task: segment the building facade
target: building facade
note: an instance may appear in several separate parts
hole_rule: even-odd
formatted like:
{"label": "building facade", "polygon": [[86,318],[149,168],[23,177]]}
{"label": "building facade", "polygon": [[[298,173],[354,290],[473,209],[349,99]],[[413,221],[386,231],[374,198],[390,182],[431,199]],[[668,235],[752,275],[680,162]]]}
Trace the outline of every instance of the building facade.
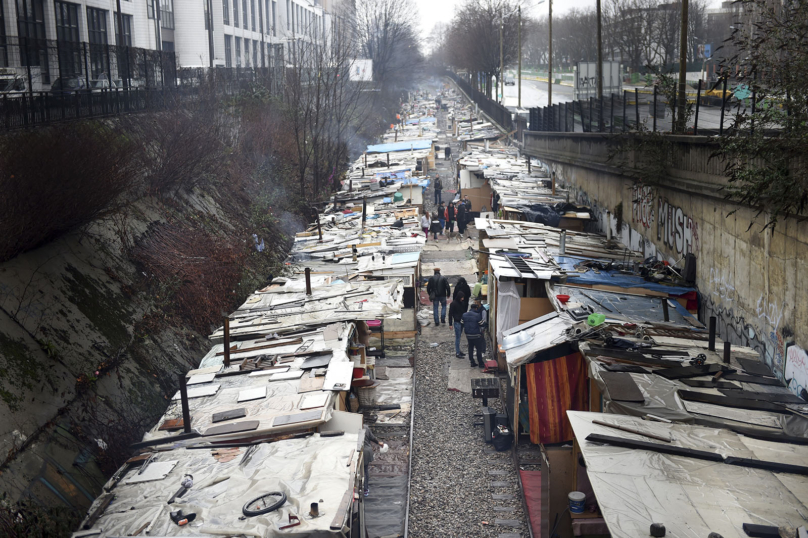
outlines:
{"label": "building facade", "polygon": [[[17,77],[35,91],[72,88],[115,87],[125,80],[132,85],[159,85],[168,61],[177,67],[266,67],[282,65],[289,54],[291,42],[327,40],[332,19],[329,0],[0,0],[0,77]],[[161,50],[175,55],[160,55]]]}

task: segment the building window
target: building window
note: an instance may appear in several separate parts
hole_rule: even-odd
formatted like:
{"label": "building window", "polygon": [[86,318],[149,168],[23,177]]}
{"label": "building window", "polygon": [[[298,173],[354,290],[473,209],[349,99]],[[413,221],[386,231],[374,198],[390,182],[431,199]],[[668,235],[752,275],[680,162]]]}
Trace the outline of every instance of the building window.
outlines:
{"label": "building window", "polygon": [[230,11],[229,0],[223,0],[223,22],[226,26],[230,24],[229,11]]}
{"label": "building window", "polygon": [[155,17],[155,4],[158,0],[147,0],[147,15],[148,19],[154,19]]}
{"label": "building window", "polygon": [[174,29],[174,21],[173,4],[173,0],[160,0],[160,9],[161,27],[165,29]]}
{"label": "building window", "polygon": [[18,34],[21,40],[20,61],[22,66],[40,66],[42,70],[43,82],[48,81],[47,72],[47,49],[45,41],[46,37],[44,19],[44,8],[42,0],[17,0],[17,12]]}
{"label": "building window", "polygon": [[258,56],[258,42],[257,40],[253,40],[253,66],[255,67],[259,67]]}
{"label": "building window", "polygon": [[107,11],[88,7],[87,10],[87,23],[90,52],[90,62],[91,78],[94,80],[107,78],[106,68],[108,63],[107,50],[108,39],[107,36]]}
{"label": "building window", "polygon": [[224,35],[225,42],[224,40],[225,63],[225,67],[230,68],[232,67],[231,47],[232,47],[231,40],[232,42],[232,36],[228,35]]}
{"label": "building window", "polygon": [[235,37],[235,50],[236,68],[241,67],[242,63],[241,58],[241,38],[239,37]]}
{"label": "building window", "polygon": [[251,29],[252,31],[256,31],[256,15],[255,4],[255,0],[250,0],[251,4]]}
{"label": "building window", "polygon": [[247,0],[242,0],[242,5],[243,23],[243,27],[246,31],[249,27],[248,22],[248,13]]}
{"label": "building window", "polygon": [[4,12],[5,8],[2,1],[0,4],[0,67],[8,67],[7,47],[5,25],[5,19]]}
{"label": "building window", "polygon": [[276,29],[276,1],[272,0],[271,5],[271,35],[273,36],[277,36]]}
{"label": "building window", "polygon": [[244,64],[247,68],[251,67],[250,56],[250,40],[245,38],[244,41]]}
{"label": "building window", "polygon": [[121,25],[123,28],[123,38],[121,38],[119,25],[117,23],[117,14],[113,14],[116,18],[115,24],[116,44],[132,47],[132,32],[131,32],[133,16],[124,14],[121,18]]}
{"label": "building window", "polygon": [[210,29],[209,16],[208,5],[208,1],[206,0],[201,0],[203,4],[204,20],[204,26],[206,31]]}
{"label": "building window", "polygon": [[55,10],[55,19],[59,58],[59,77],[73,77],[82,75],[82,68],[79,23],[79,5],[60,1],[54,2]]}
{"label": "building window", "polygon": [[290,12],[291,14],[290,7],[290,0],[286,0],[286,20],[287,24],[286,26],[288,32],[290,29]]}

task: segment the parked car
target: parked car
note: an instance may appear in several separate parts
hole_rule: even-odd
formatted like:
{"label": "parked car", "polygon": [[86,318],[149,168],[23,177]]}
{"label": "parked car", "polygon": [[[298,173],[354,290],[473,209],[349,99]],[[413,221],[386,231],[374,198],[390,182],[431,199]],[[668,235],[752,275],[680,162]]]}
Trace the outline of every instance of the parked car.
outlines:
{"label": "parked car", "polygon": [[85,90],[87,89],[87,85],[85,79],[80,77],[60,77],[55,79],[51,85],[51,93],[59,95],[72,94],[78,91]]}
{"label": "parked car", "polygon": [[505,77],[504,84],[507,86],[513,86],[516,84],[514,78],[509,77]]}

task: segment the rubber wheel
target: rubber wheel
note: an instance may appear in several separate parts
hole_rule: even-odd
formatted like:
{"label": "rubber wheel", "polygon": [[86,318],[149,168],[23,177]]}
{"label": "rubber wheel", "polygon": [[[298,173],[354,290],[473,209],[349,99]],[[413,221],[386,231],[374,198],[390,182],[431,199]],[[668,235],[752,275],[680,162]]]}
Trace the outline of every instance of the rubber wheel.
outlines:
{"label": "rubber wheel", "polygon": [[276,510],[282,506],[287,500],[286,494],[282,492],[268,492],[246,503],[242,509],[244,516],[248,517],[252,517],[268,513]]}

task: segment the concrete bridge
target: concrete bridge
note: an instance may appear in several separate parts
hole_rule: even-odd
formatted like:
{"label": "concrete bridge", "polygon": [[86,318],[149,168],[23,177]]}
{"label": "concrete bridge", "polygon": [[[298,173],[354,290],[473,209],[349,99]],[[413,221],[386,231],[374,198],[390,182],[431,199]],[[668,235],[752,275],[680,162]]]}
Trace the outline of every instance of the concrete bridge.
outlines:
{"label": "concrete bridge", "polygon": [[720,159],[710,157],[718,147],[716,138],[699,136],[670,136],[666,139],[670,153],[669,165],[653,170],[656,187],[644,186],[639,182],[649,172],[637,155],[627,151],[622,162],[612,157],[617,139],[613,136],[597,133],[554,133],[525,131],[524,152],[548,164],[559,182],[571,189],[577,202],[592,207],[598,217],[601,232],[611,225],[613,233],[633,248],[675,263],[691,251],[697,258],[697,285],[701,293],[700,317],[704,322],[711,316],[717,316],[720,337],[731,342],[756,348],[779,375],[791,380],[789,387],[796,392],[808,384],[808,357],[803,349],[808,345],[808,219],[785,218],[773,229],[762,230],[766,215],[755,218],[755,209],[729,201],[723,188],[728,184]]}

